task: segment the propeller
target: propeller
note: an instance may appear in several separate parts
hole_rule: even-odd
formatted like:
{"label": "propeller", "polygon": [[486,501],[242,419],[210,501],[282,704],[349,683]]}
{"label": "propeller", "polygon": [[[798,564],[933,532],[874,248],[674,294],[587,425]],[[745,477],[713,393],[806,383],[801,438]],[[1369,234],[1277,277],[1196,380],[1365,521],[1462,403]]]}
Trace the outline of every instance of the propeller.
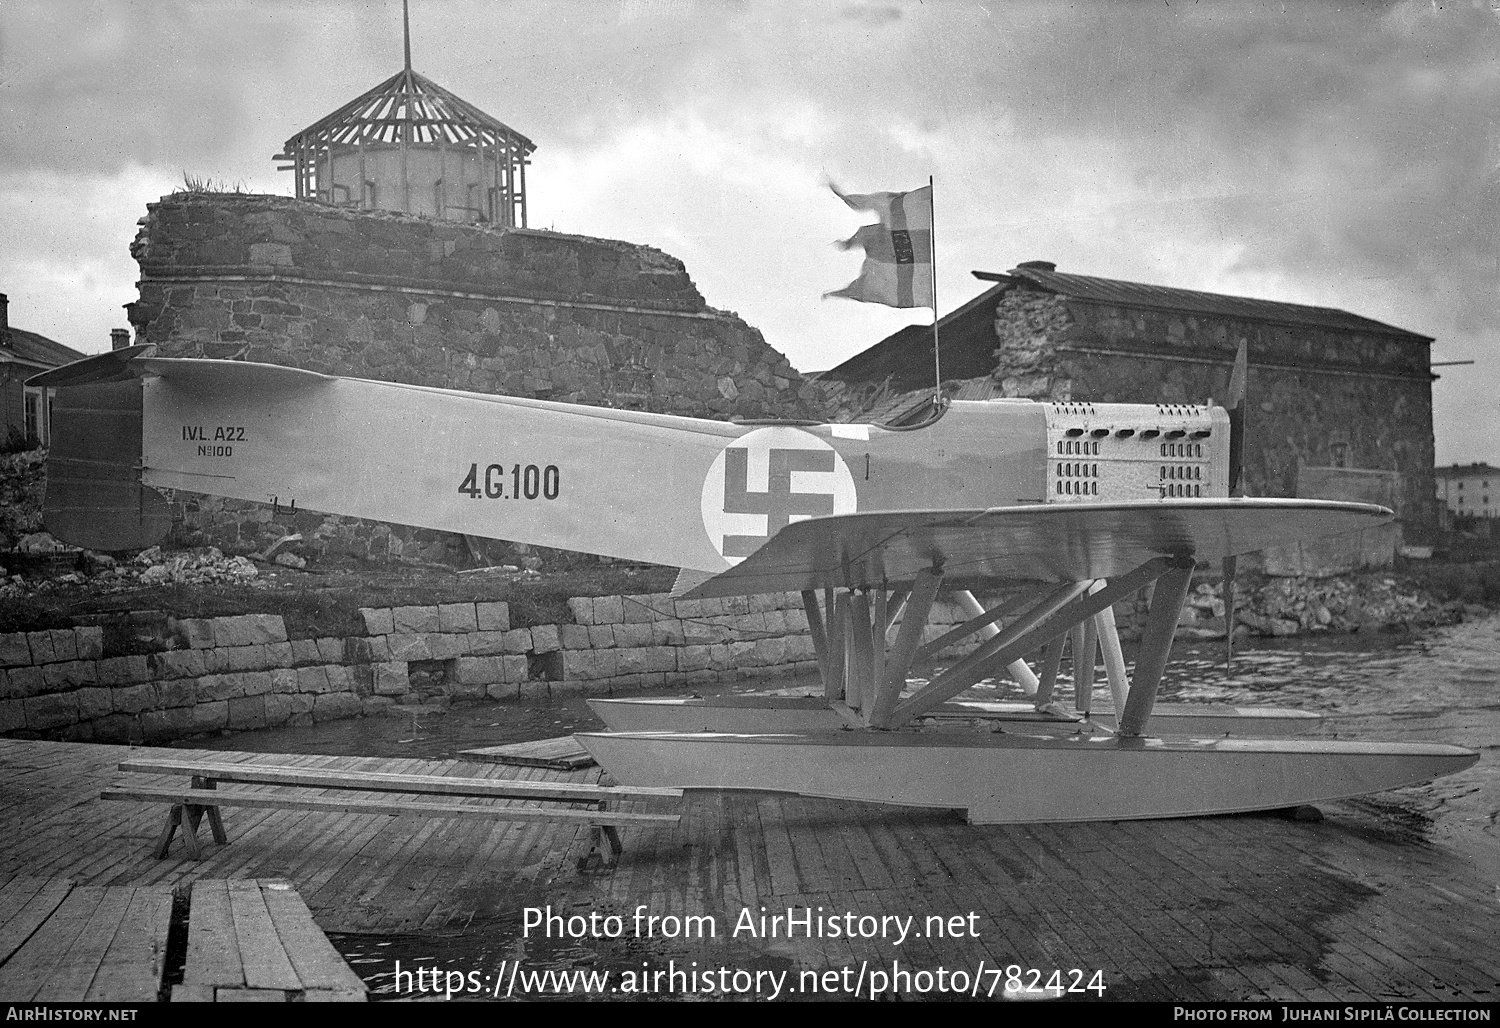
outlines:
{"label": "propeller", "polygon": [[[1229,451],[1228,494],[1231,498],[1244,496],[1244,460],[1248,350],[1247,341],[1242,341],[1239,346],[1231,377],[1225,404],[1230,424]],[[1226,625],[1226,674],[1231,673],[1234,648],[1235,618],[1235,576],[1237,565],[1237,556],[1226,556],[1223,560],[1223,595]]]}

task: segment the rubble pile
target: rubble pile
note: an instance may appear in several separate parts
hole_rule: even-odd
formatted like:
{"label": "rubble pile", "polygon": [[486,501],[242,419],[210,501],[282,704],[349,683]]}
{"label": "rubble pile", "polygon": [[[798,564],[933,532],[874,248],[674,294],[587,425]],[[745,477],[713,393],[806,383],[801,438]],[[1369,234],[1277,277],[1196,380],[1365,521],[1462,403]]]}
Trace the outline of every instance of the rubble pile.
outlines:
{"label": "rubble pile", "polygon": [[[1391,577],[1367,575],[1325,578],[1277,577],[1242,580],[1236,590],[1236,630],[1263,636],[1286,636],[1323,632],[1384,631],[1443,623],[1457,619],[1465,609],[1461,603],[1441,603],[1419,588]],[[1226,628],[1222,581],[1197,584],[1180,621],[1180,631],[1186,637],[1223,638]]]}
{"label": "rubble pile", "polygon": [[61,574],[32,575],[13,574],[0,583],[0,599],[17,599],[36,594],[86,587],[91,593],[110,593],[147,586],[230,584],[260,586],[269,584],[259,579],[259,572],[254,563],[243,556],[227,556],[215,547],[196,548],[165,555],[159,547],[151,547],[129,560],[117,560],[107,555],[67,548],[45,532],[23,537],[18,550],[27,554],[52,553],[61,557],[74,556],[77,569]]}
{"label": "rubble pile", "polygon": [[0,550],[10,549],[18,539],[41,529],[41,503],[45,477],[44,469],[46,451],[38,449],[0,455]]}

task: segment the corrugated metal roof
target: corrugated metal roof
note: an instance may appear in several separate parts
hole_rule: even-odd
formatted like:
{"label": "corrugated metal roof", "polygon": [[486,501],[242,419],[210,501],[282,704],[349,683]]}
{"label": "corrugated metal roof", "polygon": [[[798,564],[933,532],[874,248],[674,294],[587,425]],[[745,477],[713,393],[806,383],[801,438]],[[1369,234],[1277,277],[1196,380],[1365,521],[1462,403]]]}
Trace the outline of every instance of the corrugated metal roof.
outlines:
{"label": "corrugated metal roof", "polygon": [[49,369],[83,359],[88,355],[35,333],[10,326],[7,339],[0,340],[0,359],[9,360],[36,366],[42,369]]}
{"label": "corrugated metal roof", "polygon": [[1004,274],[975,271],[975,277],[991,281],[1002,281],[1007,277],[1024,280],[1049,291],[1081,300],[1116,305],[1142,307],[1355,332],[1405,336],[1430,342],[1433,338],[1336,309],[1227,295],[1058,272],[1043,262],[1027,262]]}

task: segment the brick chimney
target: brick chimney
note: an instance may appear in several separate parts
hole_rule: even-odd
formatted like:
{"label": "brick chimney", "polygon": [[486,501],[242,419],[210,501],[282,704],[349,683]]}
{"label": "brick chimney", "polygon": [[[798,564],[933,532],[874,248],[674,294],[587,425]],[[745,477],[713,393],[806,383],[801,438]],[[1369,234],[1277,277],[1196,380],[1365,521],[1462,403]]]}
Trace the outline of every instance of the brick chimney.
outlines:
{"label": "brick chimney", "polygon": [[110,330],[111,344],[111,350],[117,350],[129,347],[131,344],[131,334],[128,329],[118,328]]}
{"label": "brick chimney", "polygon": [[0,293],[0,346],[8,346],[10,343],[10,335],[8,321],[8,297],[5,293]]}

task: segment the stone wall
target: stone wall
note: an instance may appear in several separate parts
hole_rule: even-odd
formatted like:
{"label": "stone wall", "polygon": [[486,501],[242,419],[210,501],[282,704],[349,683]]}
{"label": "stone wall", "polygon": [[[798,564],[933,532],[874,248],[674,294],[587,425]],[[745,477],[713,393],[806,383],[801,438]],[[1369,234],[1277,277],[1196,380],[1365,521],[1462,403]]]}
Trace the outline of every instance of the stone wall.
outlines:
{"label": "stone wall", "polygon": [[[412,709],[453,700],[542,700],[551,697],[624,694],[676,686],[703,686],[771,676],[816,675],[815,653],[798,593],[678,601],[665,594],[573,598],[568,602],[574,623],[512,628],[507,603],[477,602],[362,609],[363,634],[340,638],[290,638],[281,616],[264,614],[181,620],[147,612],[106,618],[83,627],[0,635],[0,736],[151,744],[211,732],[295,725]],[[1390,579],[1367,576],[1353,580],[1247,579],[1240,590],[1240,625],[1256,634],[1278,636],[1320,631],[1383,630],[1443,620],[1451,612]],[[1197,585],[1179,621],[1180,639],[1222,639],[1226,628],[1218,582]],[[1146,590],[1114,607],[1122,640],[1138,640],[1148,612]],[[956,605],[938,601],[922,636],[928,643],[967,618]],[[938,655],[949,658],[967,650],[968,643]]]}
{"label": "stone wall", "polygon": [[341,638],[290,639],[280,615],[257,614],[201,620],[132,614],[85,627],[0,635],[0,735],[122,742],[157,742],[215,731],[309,724],[446,699],[539,699],[570,694],[606,695],[672,685],[731,681],[764,675],[810,673],[816,664],[798,595],[777,595],[683,602],[662,594],[571,599],[575,623],[512,628],[507,603],[486,602],[362,609],[365,634]]}
{"label": "stone wall", "polygon": [[[380,211],[362,211],[273,196],[185,192],[151,203],[131,252],[140,264],[140,297],[129,309],[137,341],[155,344],[161,356],[230,358],[284,364],[337,375],[713,418],[821,418],[823,396],[738,315],[708,307],[679,260],[649,246],[542,231],[469,226]],[[181,508],[192,541],[253,550],[280,533],[267,514],[245,515],[243,506],[192,503]],[[394,537],[345,522],[350,548],[379,555],[411,545],[442,548],[442,540],[400,532]],[[442,557],[430,547],[421,556]]]}
{"label": "stone wall", "polygon": [[[308,724],[454,699],[531,700],[570,695],[607,695],[676,686],[724,683],[760,677],[816,674],[815,653],[798,593],[683,601],[664,594],[573,598],[568,602],[575,623],[513,628],[504,601],[361,609],[365,634],[341,638],[291,639],[279,615],[256,614],[206,619],[183,619],[135,614],[84,627],[0,635],[0,735],[120,742],[156,742],[217,731]],[[967,617],[954,604],[935,603],[923,640],[930,641]],[[1135,637],[1136,605],[1132,600],[1116,608],[1124,637]]]}

